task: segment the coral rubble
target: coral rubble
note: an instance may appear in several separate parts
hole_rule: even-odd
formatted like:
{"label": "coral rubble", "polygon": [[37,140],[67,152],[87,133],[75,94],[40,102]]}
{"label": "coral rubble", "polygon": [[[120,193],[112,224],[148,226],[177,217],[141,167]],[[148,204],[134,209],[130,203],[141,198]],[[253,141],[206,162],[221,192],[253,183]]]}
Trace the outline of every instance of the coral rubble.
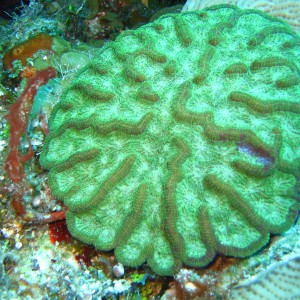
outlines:
{"label": "coral rubble", "polygon": [[49,170],[49,184],[54,196],[63,200],[68,209],[67,216],[68,227],[73,236],[102,250],[115,249],[116,258],[126,266],[139,266],[145,261],[159,275],[174,275],[183,264],[195,267],[205,266],[219,253],[243,258],[252,254],[268,243],[269,235],[283,232],[293,224],[299,208],[298,200],[300,107],[299,64],[299,37],[283,22],[258,11],[239,9],[235,6],[221,5],[195,12],[165,15],[154,22],[134,31],[124,31],[115,41],[104,46],[97,58],[79,72],[55,107],[49,121],[50,134],[46,140],[41,157],[41,165]]}

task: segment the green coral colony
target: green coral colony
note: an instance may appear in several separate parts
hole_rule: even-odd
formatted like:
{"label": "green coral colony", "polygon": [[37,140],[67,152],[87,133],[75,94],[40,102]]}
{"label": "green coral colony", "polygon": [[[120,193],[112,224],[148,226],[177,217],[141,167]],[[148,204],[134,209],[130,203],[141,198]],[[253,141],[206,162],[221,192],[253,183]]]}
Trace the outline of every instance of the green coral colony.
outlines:
{"label": "green coral colony", "polygon": [[283,232],[293,224],[299,210],[298,187],[300,156],[299,138],[300,126],[300,39],[284,22],[257,11],[239,9],[233,6],[221,5],[194,12],[164,15],[153,23],[132,31],[125,31],[113,42],[106,45],[98,58],[81,70],[53,110],[50,120],[50,132],[41,155],[41,165],[49,170],[49,184],[55,197],[62,199],[68,208],[67,225],[73,236],[102,250],[115,249],[116,258],[126,266],[138,266],[145,262],[159,275],[174,275],[183,264],[194,267],[206,266],[217,253],[238,257],[249,256],[266,244],[270,234]]}

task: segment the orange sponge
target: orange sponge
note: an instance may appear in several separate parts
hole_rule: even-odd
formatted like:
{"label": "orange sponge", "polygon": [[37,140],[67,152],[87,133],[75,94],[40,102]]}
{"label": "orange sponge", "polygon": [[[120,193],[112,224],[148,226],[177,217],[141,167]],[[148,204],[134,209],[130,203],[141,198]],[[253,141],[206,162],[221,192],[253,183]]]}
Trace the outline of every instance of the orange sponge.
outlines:
{"label": "orange sponge", "polygon": [[12,62],[17,59],[21,61],[23,66],[26,64],[26,59],[30,57],[32,57],[33,54],[39,50],[51,50],[52,43],[54,38],[46,34],[41,33],[41,34],[36,35],[30,39],[18,45],[11,49],[4,55],[3,62],[5,68],[8,69],[12,67]]}

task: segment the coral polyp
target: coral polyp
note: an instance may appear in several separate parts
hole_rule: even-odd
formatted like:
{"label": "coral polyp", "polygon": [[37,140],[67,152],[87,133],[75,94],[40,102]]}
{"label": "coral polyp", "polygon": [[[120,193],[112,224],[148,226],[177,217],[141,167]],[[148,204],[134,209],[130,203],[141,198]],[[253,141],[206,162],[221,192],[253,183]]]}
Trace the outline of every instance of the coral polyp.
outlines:
{"label": "coral polyp", "polygon": [[166,15],[136,30],[123,32],[115,41],[107,44],[97,58],[79,72],[53,110],[49,123],[50,132],[41,155],[41,165],[49,170],[49,184],[54,196],[63,200],[68,209],[67,224],[72,236],[101,250],[115,249],[116,257],[122,265],[137,267],[145,261],[159,275],[174,275],[183,264],[195,267],[207,266],[217,253],[238,257],[246,257],[256,252],[268,242],[270,234],[282,233],[292,225],[299,209],[298,188],[300,153],[300,96],[299,75],[300,41],[298,36],[282,21],[255,10],[242,10],[233,6],[221,5],[194,12]]}

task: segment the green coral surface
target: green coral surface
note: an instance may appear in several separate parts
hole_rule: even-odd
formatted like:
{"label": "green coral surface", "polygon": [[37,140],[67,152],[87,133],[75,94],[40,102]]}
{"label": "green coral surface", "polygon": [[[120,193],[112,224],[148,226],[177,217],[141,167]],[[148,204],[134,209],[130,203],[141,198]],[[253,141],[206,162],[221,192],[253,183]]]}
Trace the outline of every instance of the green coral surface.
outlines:
{"label": "green coral surface", "polygon": [[50,132],[41,155],[41,165],[49,170],[49,184],[54,196],[63,200],[68,209],[66,223],[73,236],[102,250],[115,249],[116,258],[126,266],[138,266],[145,262],[157,273],[163,275],[175,274],[183,264],[195,267],[207,266],[217,253],[238,257],[250,256],[268,242],[270,233],[281,233],[292,225],[299,209],[298,186],[300,155],[300,87],[299,83],[300,53],[300,39],[286,24],[263,13],[252,10],[242,10],[232,6],[221,5],[194,12],[164,15],[153,23],[132,31],[125,31],[115,41],[106,45],[97,59],[80,71],[53,110],[50,120]]}

